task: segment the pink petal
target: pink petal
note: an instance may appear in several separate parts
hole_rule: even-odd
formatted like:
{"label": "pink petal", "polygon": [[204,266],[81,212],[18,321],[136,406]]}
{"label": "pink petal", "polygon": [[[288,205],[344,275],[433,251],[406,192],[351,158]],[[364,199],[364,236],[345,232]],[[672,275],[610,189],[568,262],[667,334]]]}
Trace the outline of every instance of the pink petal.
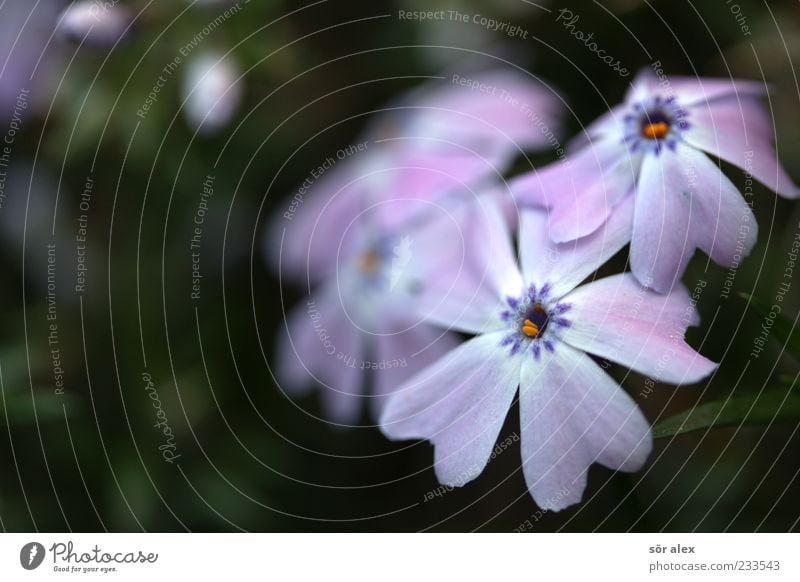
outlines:
{"label": "pink petal", "polygon": [[[499,180],[511,160],[508,156],[484,155],[454,143],[434,141],[423,138],[409,138],[388,141],[382,144],[392,148],[391,156],[384,159],[382,169],[378,170],[381,181],[380,186],[369,190],[368,200],[378,214],[377,219],[383,227],[392,229],[405,228],[422,213],[432,211],[441,204],[453,205],[470,201],[482,190],[481,185],[488,180]],[[396,201],[396,204],[386,205],[386,201]]]}
{"label": "pink petal", "polygon": [[633,400],[586,355],[564,344],[558,344],[554,353],[544,352],[541,360],[526,359],[523,364],[520,388],[521,442],[524,476],[529,489],[537,504],[543,509],[558,511],[581,501],[586,485],[588,468],[596,462],[615,470],[633,472],[641,469],[651,451],[652,441],[648,422]]}
{"label": "pink petal", "polygon": [[321,385],[323,407],[328,418],[339,424],[352,424],[358,419],[363,403],[363,390],[362,373],[359,366],[363,358],[363,346],[362,333],[350,321],[342,308],[337,292],[332,285],[299,305],[288,315],[286,327],[281,329],[277,340],[278,348],[277,377],[281,387],[294,394],[301,394],[316,382]]}
{"label": "pink petal", "polygon": [[468,73],[449,74],[444,80],[424,86],[421,90],[408,98],[417,107],[430,109],[415,110],[414,124],[436,135],[446,136],[462,144],[472,143],[485,146],[492,143],[514,152],[551,146],[552,136],[560,133],[560,123],[558,119],[565,107],[554,91],[531,76],[508,70],[493,70]]}
{"label": "pink petal", "polygon": [[761,96],[767,92],[768,87],[761,82],[718,78],[708,78],[666,75],[662,78],[658,77],[652,69],[646,68],[638,73],[625,97],[625,101],[629,103],[644,100],[653,95],[674,96],[682,107],[686,107],[699,104],[704,104],[717,99],[739,95],[740,97],[755,96]]}
{"label": "pink petal", "polygon": [[687,118],[690,126],[685,133],[685,138],[688,143],[741,168],[748,172],[756,179],[781,195],[791,199],[800,196],[800,191],[787,174],[775,155],[775,142],[773,121],[761,103],[756,98],[743,98],[739,100],[734,97],[716,100],[708,105],[702,104],[692,107]]}
{"label": "pink petal", "polygon": [[[579,217],[562,225],[555,225],[551,235],[557,243],[575,239],[575,235],[586,234],[597,228],[606,218],[616,203],[630,191],[630,187],[626,188],[626,173],[608,172],[609,168],[624,168],[626,149],[617,138],[599,139],[573,154],[540,169],[521,175],[510,182],[509,188],[520,204],[549,208],[553,210],[555,220],[565,221],[588,201],[592,211],[588,213],[581,212]],[[594,192],[585,201],[585,194],[593,188]],[[634,170],[635,166],[628,165],[628,169]],[[612,185],[624,190],[612,189]]]}
{"label": "pink petal", "polygon": [[664,147],[658,156],[652,155],[645,156],[635,198],[634,222],[630,253],[632,270],[639,281],[660,292],[666,292],[679,281],[698,243],[692,238],[692,223],[700,212],[697,202],[691,194],[693,188],[689,185],[691,168],[682,167],[679,154]]}
{"label": "pink petal", "polygon": [[634,187],[641,162],[641,153],[633,153],[629,156],[623,156],[617,160],[612,161],[600,171],[593,181],[587,180],[587,187],[575,197],[570,197],[565,191],[552,211],[550,220],[551,238],[557,242],[573,241],[593,233],[603,224],[618,205],[633,192]]}
{"label": "pink petal", "polygon": [[370,364],[370,369],[374,370],[375,393],[370,400],[372,411],[375,418],[379,418],[388,398],[397,391],[401,384],[411,376],[435,362],[457,347],[461,341],[457,335],[425,324],[420,324],[406,330],[376,337],[374,343],[377,349],[374,362]]}
{"label": "pink petal", "polygon": [[684,336],[688,326],[699,324],[699,316],[685,287],[676,285],[668,295],[659,295],[641,286],[632,275],[626,273],[606,278],[578,288],[564,299],[571,307],[568,316],[571,326],[559,332],[563,341],[581,350],[621,364],[655,380],[677,384],[691,384],[706,378],[717,368],[717,364],[700,355],[685,342]]}
{"label": "pink petal", "polygon": [[419,313],[428,321],[438,325],[472,333],[481,333],[502,328],[499,318],[506,297],[518,297],[523,285],[510,239],[509,226],[493,196],[481,196],[473,202],[456,209],[448,216],[436,221],[417,235],[417,248],[424,249],[420,257],[426,263],[423,269],[426,273],[420,295],[415,298]]}
{"label": "pink petal", "polygon": [[582,130],[577,136],[571,139],[567,146],[567,151],[576,151],[603,137],[616,136],[622,136],[624,127],[624,118],[630,107],[627,103],[622,103],[609,108],[608,110],[586,126]]}
{"label": "pink petal", "polygon": [[539,285],[550,284],[554,296],[559,297],[567,293],[596,270],[628,243],[631,235],[634,197],[630,196],[622,202],[603,225],[592,234],[572,242],[557,244],[552,242],[548,232],[547,217],[545,211],[525,210],[521,213],[519,234],[521,262],[525,281]]}
{"label": "pink petal", "polygon": [[280,211],[274,216],[265,236],[266,254],[276,269],[280,266],[282,276],[300,280],[307,278],[313,282],[321,280],[335,272],[341,239],[354,219],[364,210],[366,203],[365,189],[367,182],[359,176],[356,164],[331,169],[301,193],[299,186],[291,197],[285,201]]}
{"label": "pink petal", "polygon": [[439,361],[407,381],[388,402],[381,418],[381,430],[392,440],[413,439],[429,439],[434,446],[435,468],[439,482],[447,485],[461,486],[478,476],[487,463],[519,384],[520,376],[520,356],[513,357],[500,344],[506,332],[496,332],[476,337],[464,343]]}
{"label": "pink petal", "polygon": [[692,196],[700,211],[696,215],[692,230],[699,247],[721,265],[727,267],[749,254],[757,240],[758,226],[753,212],[736,187],[705,154],[690,147],[680,148],[681,165],[691,172],[687,174],[687,183],[691,185]]}

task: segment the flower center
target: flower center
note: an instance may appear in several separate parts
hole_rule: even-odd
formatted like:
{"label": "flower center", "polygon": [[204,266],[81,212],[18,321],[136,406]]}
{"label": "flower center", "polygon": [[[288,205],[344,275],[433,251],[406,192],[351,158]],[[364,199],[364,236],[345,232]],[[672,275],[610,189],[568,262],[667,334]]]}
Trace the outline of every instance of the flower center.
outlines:
{"label": "flower center", "polygon": [[501,320],[508,323],[508,332],[500,342],[501,346],[510,348],[510,355],[514,356],[524,349],[529,349],[533,357],[538,360],[544,350],[551,353],[555,350],[560,335],[558,330],[570,327],[571,323],[564,315],[571,310],[571,305],[551,296],[551,285],[547,282],[540,288],[532,284],[520,297],[506,297],[507,308],[500,313]]}
{"label": "flower center", "polygon": [[649,123],[643,126],[642,130],[642,134],[645,138],[653,140],[658,139],[663,139],[669,132],[670,125],[665,122],[658,122],[654,123]]}
{"label": "flower center", "polygon": [[373,274],[378,271],[382,263],[382,258],[376,251],[365,251],[358,257],[357,264],[359,271],[364,274],[367,275]]}
{"label": "flower center", "polygon": [[521,329],[522,333],[531,338],[536,338],[545,331],[549,318],[548,314],[542,305],[537,302],[525,315]]}
{"label": "flower center", "polygon": [[671,126],[671,119],[662,112],[656,112],[645,116],[641,122],[641,135],[646,138],[652,140],[657,140],[665,138],[669,134]]}

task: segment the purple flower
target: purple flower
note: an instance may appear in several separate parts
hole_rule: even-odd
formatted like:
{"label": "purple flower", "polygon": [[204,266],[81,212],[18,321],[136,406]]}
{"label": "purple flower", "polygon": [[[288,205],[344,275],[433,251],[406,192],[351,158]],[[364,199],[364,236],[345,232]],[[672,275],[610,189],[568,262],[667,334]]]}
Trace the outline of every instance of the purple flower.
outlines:
{"label": "purple flower", "polygon": [[631,235],[631,268],[640,283],[664,293],[679,280],[696,248],[703,250],[718,264],[728,265],[751,250],[757,238],[757,225],[751,209],[752,200],[745,200],[708,154],[744,169],[750,175],[785,197],[795,198],[800,194],[775,157],[773,122],[759,101],[766,87],[756,82],[682,78],[658,78],[647,70],[636,78],[623,104],[615,107],[588,127],[577,151],[566,159],[516,179],[511,187],[520,201],[551,207],[550,230],[554,242],[572,241],[594,232],[628,197],[635,197],[635,214]]}
{"label": "purple flower", "polygon": [[7,1],[0,4],[0,119],[5,125],[14,114],[14,108],[19,109],[20,95],[30,92],[29,98],[33,102],[25,108],[37,108],[42,104],[46,105],[50,103],[55,83],[52,79],[60,77],[58,49],[50,41],[57,22],[60,4],[57,0],[43,0],[37,3],[17,0],[12,2]]}
{"label": "purple flower", "polygon": [[[472,265],[479,271],[459,279],[452,292],[443,298],[444,307],[431,313],[431,320],[477,335],[407,381],[388,402],[381,418],[381,429],[391,439],[428,439],[434,446],[434,467],[440,483],[458,487],[480,475],[486,465],[519,386],[519,397],[523,472],[531,494],[542,509],[560,510],[581,500],[590,464],[598,463],[615,470],[634,472],[643,466],[652,448],[649,424],[634,402],[589,354],[621,364],[656,380],[679,384],[698,382],[717,367],[684,342],[686,327],[699,323],[688,292],[680,285],[662,296],[639,286],[630,274],[620,274],[574,288],[626,244],[632,218],[632,200],[628,198],[598,231],[575,242],[557,245],[549,240],[546,214],[535,210],[522,211],[519,228],[520,273],[503,220],[489,204],[468,215],[464,233],[476,253]],[[467,282],[477,280],[483,282],[478,289]]]}
{"label": "purple flower", "polygon": [[[557,119],[562,103],[538,82],[515,72],[495,70],[467,75],[452,75],[431,81],[378,112],[362,137],[314,164],[306,178],[293,194],[289,204],[280,209],[267,237],[267,252],[274,264],[282,261],[282,275],[297,279],[323,280],[333,272],[335,252],[345,226],[365,209],[386,200],[436,200],[472,197],[474,189],[497,180],[519,153],[527,149],[546,147],[559,129]],[[384,218],[392,224],[401,225],[410,217],[401,209],[393,208],[393,214]]]}
{"label": "purple flower", "polygon": [[60,19],[59,30],[65,37],[98,45],[110,46],[122,39],[130,27],[133,19],[130,11],[125,7],[109,0],[79,0],[65,8]]}

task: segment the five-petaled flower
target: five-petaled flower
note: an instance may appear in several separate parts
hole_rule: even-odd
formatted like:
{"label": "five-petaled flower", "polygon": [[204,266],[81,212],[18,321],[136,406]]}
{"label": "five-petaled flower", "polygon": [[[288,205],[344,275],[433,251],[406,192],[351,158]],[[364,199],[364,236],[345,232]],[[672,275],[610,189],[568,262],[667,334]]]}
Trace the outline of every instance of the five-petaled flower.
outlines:
{"label": "five-petaled flower", "polygon": [[[636,471],[644,465],[652,446],[649,424],[634,402],[590,355],[610,360],[658,380],[678,384],[694,383],[710,375],[717,366],[687,345],[683,337],[688,326],[699,323],[687,290],[679,285],[663,296],[640,286],[630,274],[621,274],[575,287],[626,244],[632,212],[615,212],[595,233],[572,243],[556,245],[548,237],[547,216],[539,210],[523,210],[519,223],[520,273],[503,219],[489,202],[466,211],[464,237],[475,273],[461,266],[448,295],[439,295],[438,307],[428,310],[429,320],[476,335],[433,365],[413,376],[389,399],[381,418],[381,429],[391,439],[427,439],[435,446],[435,471],[441,483],[458,487],[478,476],[484,469],[519,386],[522,463],[525,480],[537,504],[544,509],[560,510],[581,500],[590,464],[599,463],[615,470]],[[441,267],[447,271],[448,258],[443,256]],[[624,200],[621,207],[630,207],[633,200]]]}
{"label": "five-petaled flower", "polygon": [[757,238],[757,225],[750,205],[706,153],[737,166],[784,197],[797,198],[800,192],[785,172],[774,153],[773,121],[760,102],[766,87],[756,82],[677,77],[660,79],[648,70],[638,75],[624,101],[589,126],[574,155],[516,179],[511,186],[521,202],[548,206],[551,210],[550,228],[554,242],[574,241],[593,232],[630,197],[635,197],[635,214],[631,232],[631,270],[640,282],[662,293],[678,282],[697,247],[726,267],[750,252]]}

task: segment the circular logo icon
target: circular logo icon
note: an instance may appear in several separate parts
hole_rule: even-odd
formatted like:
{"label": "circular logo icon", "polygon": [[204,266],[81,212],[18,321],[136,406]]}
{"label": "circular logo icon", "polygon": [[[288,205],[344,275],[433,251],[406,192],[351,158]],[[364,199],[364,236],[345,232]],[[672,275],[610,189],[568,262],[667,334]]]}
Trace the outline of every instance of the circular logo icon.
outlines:
{"label": "circular logo icon", "polygon": [[45,557],[45,549],[42,544],[35,542],[30,542],[23,546],[20,552],[20,562],[23,568],[27,570],[33,570],[40,566]]}

